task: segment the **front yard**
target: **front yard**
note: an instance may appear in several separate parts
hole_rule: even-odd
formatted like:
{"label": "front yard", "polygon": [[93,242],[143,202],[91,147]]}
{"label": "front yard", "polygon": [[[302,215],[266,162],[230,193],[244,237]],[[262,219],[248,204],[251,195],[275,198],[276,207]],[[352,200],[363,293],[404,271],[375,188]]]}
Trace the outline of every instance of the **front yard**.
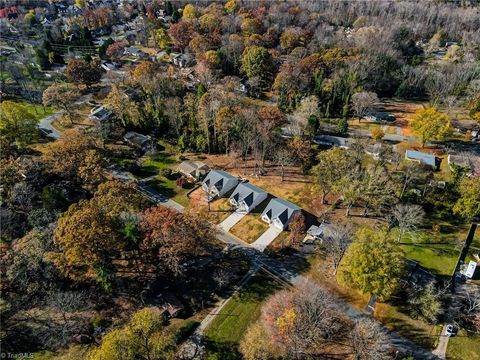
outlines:
{"label": "front yard", "polygon": [[268,297],[281,288],[280,284],[266,273],[261,270],[247,282],[247,283],[223,308],[221,314],[217,315],[205,332],[207,348],[207,358],[222,359],[236,359],[239,357],[238,350],[238,346],[249,325],[257,320],[260,316],[261,307],[263,303]]}

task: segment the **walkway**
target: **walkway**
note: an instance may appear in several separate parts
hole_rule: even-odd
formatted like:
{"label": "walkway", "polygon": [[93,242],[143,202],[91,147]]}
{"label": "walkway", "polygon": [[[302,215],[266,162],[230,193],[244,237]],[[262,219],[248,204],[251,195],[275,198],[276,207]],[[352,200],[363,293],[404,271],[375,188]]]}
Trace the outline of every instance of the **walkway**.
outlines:
{"label": "walkway", "polygon": [[256,241],[251,244],[251,246],[257,250],[262,251],[278,236],[282,233],[283,230],[281,230],[273,226],[270,226]]}
{"label": "walkway", "polygon": [[220,222],[219,227],[223,230],[228,232],[231,228],[243,218],[246,214],[245,212],[241,212],[235,211],[229,216],[221,223]]}

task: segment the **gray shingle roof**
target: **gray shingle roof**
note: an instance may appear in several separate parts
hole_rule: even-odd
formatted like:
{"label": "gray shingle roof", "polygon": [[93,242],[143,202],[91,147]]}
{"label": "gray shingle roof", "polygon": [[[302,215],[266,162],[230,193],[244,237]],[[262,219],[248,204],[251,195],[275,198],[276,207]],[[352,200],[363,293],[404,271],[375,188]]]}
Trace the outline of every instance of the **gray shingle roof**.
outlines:
{"label": "gray shingle roof", "polygon": [[301,208],[294,204],[283,199],[279,198],[276,198],[271,200],[264,211],[262,215],[267,215],[271,219],[277,218],[284,224],[286,224],[294,212],[301,210]]}
{"label": "gray shingle roof", "polygon": [[203,182],[205,184],[208,186],[215,186],[218,190],[222,189],[226,180],[235,179],[236,179],[236,177],[224,171],[220,170],[211,170],[207,175]]}
{"label": "gray shingle roof", "polygon": [[249,183],[244,182],[239,184],[235,189],[231,196],[236,202],[243,200],[249,207],[259,195],[266,194],[266,192],[260,188],[256,186]]}

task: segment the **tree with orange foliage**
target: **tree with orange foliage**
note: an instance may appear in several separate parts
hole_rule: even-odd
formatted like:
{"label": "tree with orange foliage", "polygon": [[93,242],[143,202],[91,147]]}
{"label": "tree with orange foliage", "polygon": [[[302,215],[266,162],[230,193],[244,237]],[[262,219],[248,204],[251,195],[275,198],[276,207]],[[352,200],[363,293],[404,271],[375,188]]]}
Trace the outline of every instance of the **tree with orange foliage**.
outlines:
{"label": "tree with orange foliage", "polygon": [[172,40],[175,47],[182,51],[187,47],[189,43],[192,39],[195,33],[194,28],[191,22],[186,20],[182,20],[179,22],[171,25],[168,31],[169,36]]}
{"label": "tree with orange foliage", "polygon": [[180,275],[184,268],[184,263],[189,259],[207,253],[212,243],[213,233],[209,224],[192,214],[188,214],[180,213],[170,208],[160,206],[148,209],[142,214],[142,218],[140,222],[140,231],[142,236],[139,247],[144,254],[147,260],[159,270],[168,272],[175,276]]}

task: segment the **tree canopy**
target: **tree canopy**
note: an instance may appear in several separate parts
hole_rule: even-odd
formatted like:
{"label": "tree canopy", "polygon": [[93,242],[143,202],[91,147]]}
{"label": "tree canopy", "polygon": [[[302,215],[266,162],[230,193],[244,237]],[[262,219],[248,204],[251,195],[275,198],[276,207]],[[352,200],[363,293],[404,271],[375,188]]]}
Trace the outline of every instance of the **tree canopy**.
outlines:
{"label": "tree canopy", "polygon": [[360,228],[355,235],[355,239],[346,252],[339,269],[339,279],[346,284],[358,289],[364,293],[375,295],[381,300],[386,300],[393,294],[404,271],[405,261],[404,254],[400,247],[395,244],[391,236],[384,230],[375,230],[367,228]]}

